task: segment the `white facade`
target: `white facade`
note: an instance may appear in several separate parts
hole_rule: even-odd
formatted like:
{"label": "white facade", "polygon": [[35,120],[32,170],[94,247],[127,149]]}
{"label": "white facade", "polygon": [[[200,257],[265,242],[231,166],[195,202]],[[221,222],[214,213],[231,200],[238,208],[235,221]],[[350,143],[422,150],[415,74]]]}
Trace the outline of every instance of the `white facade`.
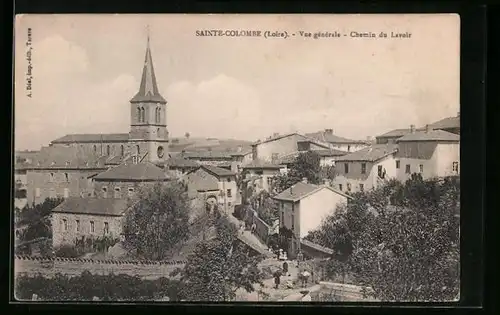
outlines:
{"label": "white facade", "polygon": [[[333,182],[334,188],[343,192],[353,192],[364,191],[376,188],[386,180],[397,177],[396,163],[394,153],[374,162],[364,161],[339,161],[336,165],[337,174]],[[383,179],[378,175],[386,173]],[[347,174],[345,167],[346,163],[348,165]]]}

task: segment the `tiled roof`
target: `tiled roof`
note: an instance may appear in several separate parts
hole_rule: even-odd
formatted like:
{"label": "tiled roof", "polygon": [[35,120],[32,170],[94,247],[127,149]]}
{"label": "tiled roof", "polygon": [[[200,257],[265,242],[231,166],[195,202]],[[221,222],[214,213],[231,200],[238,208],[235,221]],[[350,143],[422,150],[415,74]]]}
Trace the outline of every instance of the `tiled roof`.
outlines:
{"label": "tiled roof", "polygon": [[72,134],[66,135],[62,137],[52,141],[52,143],[65,143],[96,142],[127,142],[129,139],[129,133],[121,133],[119,134]]}
{"label": "tiled roof", "polygon": [[362,161],[373,162],[385,157],[396,152],[397,152],[397,145],[393,144],[376,144],[358,151],[339,157],[336,161]]}
{"label": "tiled roof", "polygon": [[194,161],[182,158],[182,157],[177,156],[172,158],[171,158],[167,161],[167,165],[170,167],[187,168],[195,168],[199,166],[199,164]]}
{"label": "tiled roof", "polygon": [[427,141],[432,141],[455,142],[460,142],[460,136],[456,134],[448,132],[441,130],[429,130],[428,132],[422,131],[417,132],[408,134],[402,137],[397,140],[399,142]]}
{"label": "tiled roof", "polygon": [[278,200],[293,201],[298,201],[324,188],[328,189],[338,194],[348,198],[352,198],[328,186],[321,186],[300,182],[298,182],[290,188],[283,191],[273,198]]}
{"label": "tiled roof", "polygon": [[235,173],[231,171],[224,168],[219,167],[210,165],[202,165],[200,167],[215,175],[220,176],[228,176],[235,175]]}
{"label": "tiled roof", "polygon": [[364,142],[364,141],[349,139],[337,136],[333,134],[326,131],[318,131],[320,132],[311,133],[307,133],[306,136],[311,138],[330,143],[351,144],[365,143]]}
{"label": "tiled roof", "polygon": [[168,180],[168,179],[163,170],[153,164],[149,163],[140,163],[136,164],[130,163],[131,164],[126,163],[112,168],[95,176],[94,175],[94,180],[103,180],[144,181],[164,181]]}
{"label": "tiled roof", "polygon": [[320,245],[309,241],[304,239],[301,239],[301,243],[316,250],[329,254],[333,254],[333,250],[331,249]]}
{"label": "tiled roof", "polygon": [[185,159],[231,159],[232,157],[230,152],[214,151],[194,151],[190,152],[185,152],[181,154]]}
{"label": "tiled roof", "polygon": [[395,129],[381,135],[377,136],[377,138],[386,138],[401,137],[407,134],[411,133],[411,129],[407,128],[408,129]]}
{"label": "tiled roof", "polygon": [[151,52],[148,38],[148,42],[147,46],[144,65],[142,75],[140,86],[138,93],[132,98],[131,102],[156,102],[164,104],[166,103],[166,101],[159,92],[158,88],[152,60]]}
{"label": "tiled roof", "polygon": [[259,160],[254,160],[247,164],[242,166],[243,169],[279,169],[281,168],[280,165],[271,163],[258,159]]}
{"label": "tiled roof", "polygon": [[102,157],[95,154],[85,152],[76,147],[56,147],[51,146],[49,147],[44,147],[40,150],[39,154],[34,157],[31,165],[23,165],[28,168],[39,169],[66,169],[64,168],[72,169],[76,168],[89,169],[106,169],[105,163],[106,157]]}
{"label": "tiled roof", "polygon": [[460,128],[460,118],[461,117],[458,116],[454,117],[448,117],[433,123],[428,126],[432,129],[447,129]]}
{"label": "tiled roof", "polygon": [[129,207],[128,201],[125,199],[120,199],[104,198],[100,199],[96,198],[86,198],[72,197],[67,199],[58,206],[52,210],[52,212],[61,213],[90,214],[100,215],[115,216],[121,216]]}
{"label": "tiled roof", "polygon": [[326,149],[322,150],[312,150],[312,152],[314,152],[323,157],[327,157],[340,156],[346,155],[348,152],[332,149]]}

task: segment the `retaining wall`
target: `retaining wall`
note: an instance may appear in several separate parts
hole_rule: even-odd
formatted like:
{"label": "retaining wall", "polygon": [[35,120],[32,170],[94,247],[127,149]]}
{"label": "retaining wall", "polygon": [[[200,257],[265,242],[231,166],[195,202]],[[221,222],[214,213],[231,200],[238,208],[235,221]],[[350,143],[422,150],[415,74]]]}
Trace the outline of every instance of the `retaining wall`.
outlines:
{"label": "retaining wall", "polygon": [[77,259],[22,256],[15,256],[14,271],[16,276],[25,275],[34,276],[39,273],[47,277],[51,277],[58,273],[65,274],[69,276],[79,276],[82,272],[86,270],[94,274],[106,275],[111,273],[118,274],[126,274],[132,276],[138,276],[144,279],[156,279],[162,277],[170,277],[170,273],[178,268],[182,268],[186,262],[184,261],[163,261],[159,262],[149,261],[130,261],[108,260]]}

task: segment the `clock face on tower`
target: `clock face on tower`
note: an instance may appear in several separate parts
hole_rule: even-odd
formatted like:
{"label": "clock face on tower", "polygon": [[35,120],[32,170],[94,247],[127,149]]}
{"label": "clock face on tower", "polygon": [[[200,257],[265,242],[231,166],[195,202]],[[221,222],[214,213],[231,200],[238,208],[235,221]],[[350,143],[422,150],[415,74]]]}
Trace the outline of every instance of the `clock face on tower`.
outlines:
{"label": "clock face on tower", "polygon": [[157,155],[159,158],[163,158],[164,154],[164,150],[162,146],[159,146],[157,149]]}

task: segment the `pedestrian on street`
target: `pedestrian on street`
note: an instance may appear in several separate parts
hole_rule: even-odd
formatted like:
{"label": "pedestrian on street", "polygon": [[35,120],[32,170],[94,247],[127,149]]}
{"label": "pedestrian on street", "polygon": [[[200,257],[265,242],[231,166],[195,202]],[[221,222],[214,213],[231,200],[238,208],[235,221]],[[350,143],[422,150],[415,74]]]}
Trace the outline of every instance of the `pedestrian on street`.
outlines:
{"label": "pedestrian on street", "polygon": [[289,275],[288,270],[288,263],[285,261],[283,264],[283,270],[286,275]]}
{"label": "pedestrian on street", "polygon": [[281,275],[279,271],[276,271],[274,274],[275,285],[275,289],[278,289],[280,282],[280,277]]}

